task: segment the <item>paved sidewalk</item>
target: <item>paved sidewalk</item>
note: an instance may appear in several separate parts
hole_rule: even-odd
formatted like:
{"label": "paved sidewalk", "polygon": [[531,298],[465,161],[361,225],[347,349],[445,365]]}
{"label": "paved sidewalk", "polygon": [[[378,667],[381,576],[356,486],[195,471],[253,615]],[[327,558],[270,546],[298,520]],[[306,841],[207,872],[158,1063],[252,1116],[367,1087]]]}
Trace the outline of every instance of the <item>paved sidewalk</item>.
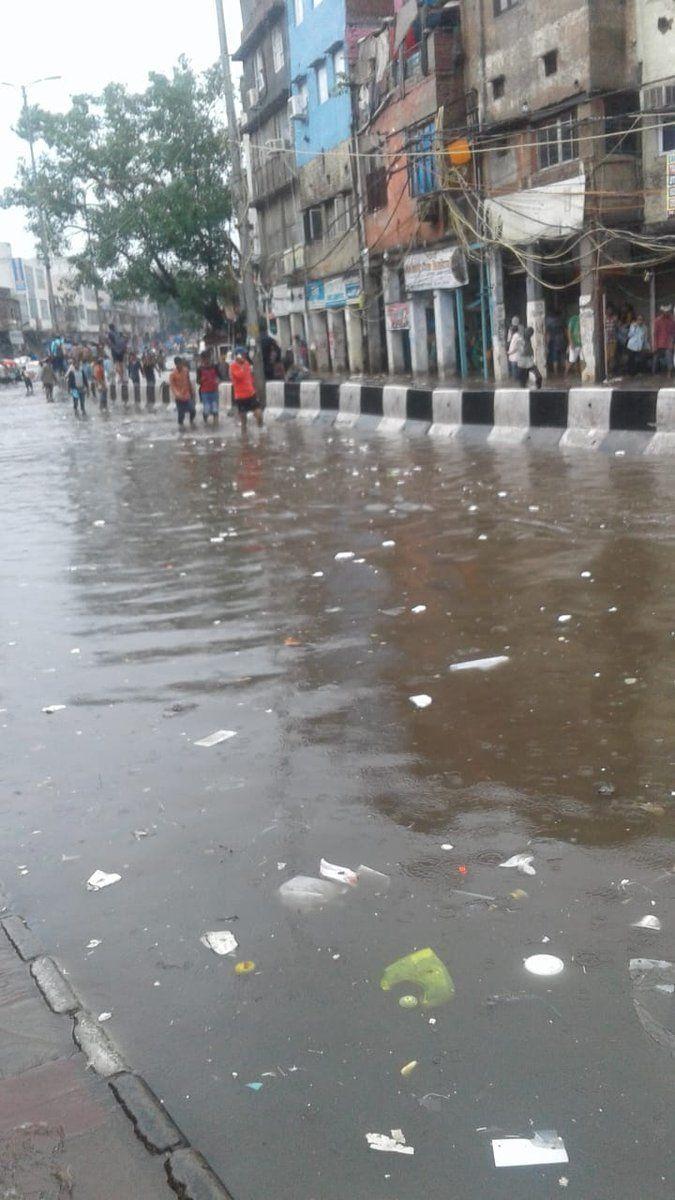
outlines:
{"label": "paved sidewalk", "polygon": [[161,1155],[151,1155],[138,1139],[107,1083],[87,1067],[87,1060],[73,1043],[70,1020],[51,1012],[38,991],[27,964],[22,962],[4,932],[0,929],[0,1200],[23,1200],[28,1197],[52,1200],[166,1200],[171,1195]]}

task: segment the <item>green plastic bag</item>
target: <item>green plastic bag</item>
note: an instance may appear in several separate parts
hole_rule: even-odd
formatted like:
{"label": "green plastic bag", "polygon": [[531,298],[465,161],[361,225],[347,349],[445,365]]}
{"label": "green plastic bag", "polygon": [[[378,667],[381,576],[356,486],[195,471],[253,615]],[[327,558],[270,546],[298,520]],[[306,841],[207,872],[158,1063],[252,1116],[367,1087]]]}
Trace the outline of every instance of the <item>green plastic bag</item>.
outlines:
{"label": "green plastic bag", "polygon": [[416,984],[421,990],[422,994],[420,1002],[423,1007],[436,1007],[449,1001],[454,994],[454,984],[448,970],[433,949],[426,948],[407,955],[389,965],[385,970],[380,982],[381,989],[388,991],[396,984]]}

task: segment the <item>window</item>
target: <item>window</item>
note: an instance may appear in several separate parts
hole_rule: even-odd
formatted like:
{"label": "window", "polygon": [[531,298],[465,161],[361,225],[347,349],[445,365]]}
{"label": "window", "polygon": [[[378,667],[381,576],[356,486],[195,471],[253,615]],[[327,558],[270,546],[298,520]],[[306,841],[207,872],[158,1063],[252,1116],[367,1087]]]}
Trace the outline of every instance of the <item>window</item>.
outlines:
{"label": "window", "polygon": [[316,81],[318,100],[319,104],[325,103],[329,97],[328,72],[326,62],[322,61],[315,67],[316,77]]}
{"label": "window", "polygon": [[545,76],[550,76],[556,74],[558,69],[558,49],[553,49],[543,55],[542,59]]}
{"label": "window", "polygon": [[503,97],[505,93],[505,75],[501,75],[491,80],[493,99],[499,99]]}
{"label": "window", "polygon": [[435,191],[437,187],[436,165],[434,144],[435,140],[435,122],[432,121],[410,132],[407,149],[408,157],[408,171],[410,191],[412,196],[426,195]]}
{"label": "window", "polygon": [[558,118],[537,131],[538,159],[538,165],[540,169],[571,161],[576,158],[578,153],[576,141],[575,113],[569,113]]}
{"label": "window", "polygon": [[294,0],[294,13],[295,25],[298,26],[302,23],[304,14],[304,7],[303,0]]}
{"label": "window", "polygon": [[342,236],[348,232],[350,225],[350,198],[348,194],[342,193],[335,196],[334,209],[334,221],[332,229],[332,237]]}
{"label": "window", "polygon": [[605,135],[604,148],[606,154],[636,155],[640,153],[641,144],[640,135],[641,117],[633,115],[639,112],[639,96],[637,92],[614,93],[604,99],[604,129]]}
{"label": "window", "polygon": [[274,72],[277,73],[281,71],[284,65],[284,50],[282,30],[277,25],[272,32],[272,52]]}
{"label": "window", "polygon": [[264,92],[266,88],[265,68],[262,50],[259,48],[255,51],[254,62],[255,85],[260,95]]}
{"label": "window", "polygon": [[659,132],[659,150],[660,154],[664,154],[675,151],[675,111],[672,115],[661,117]]}
{"label": "window", "polygon": [[497,16],[506,11],[516,6],[519,0],[494,0],[494,15]]}
{"label": "window", "polygon": [[321,207],[315,207],[304,210],[304,223],[305,241],[308,243],[321,241],[323,237],[323,211]]}
{"label": "window", "polygon": [[376,160],[366,178],[366,204],[369,212],[373,212],[386,207],[388,202],[387,169],[385,165],[375,165]]}
{"label": "window", "polygon": [[339,85],[345,81],[347,73],[344,46],[338,46],[332,53],[333,74],[335,84]]}

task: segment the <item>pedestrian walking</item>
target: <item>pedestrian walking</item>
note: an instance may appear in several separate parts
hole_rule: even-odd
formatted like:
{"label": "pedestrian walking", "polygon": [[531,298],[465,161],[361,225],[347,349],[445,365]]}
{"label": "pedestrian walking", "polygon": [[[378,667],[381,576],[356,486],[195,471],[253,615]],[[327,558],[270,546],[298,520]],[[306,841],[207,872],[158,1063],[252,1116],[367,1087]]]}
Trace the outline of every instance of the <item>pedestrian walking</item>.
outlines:
{"label": "pedestrian walking", "polygon": [[127,340],[122,332],[117,330],[112,322],[109,327],[108,339],[115,371],[121,386],[124,379],[124,368],[127,345]]}
{"label": "pedestrian walking", "polygon": [[137,353],[131,352],[129,356],[128,369],[129,382],[134,392],[134,399],[135,403],[140,404],[140,390],[140,386],[142,375],[141,361],[140,361]]}
{"label": "pedestrian walking", "polygon": [[22,369],[20,378],[24,383],[26,391],[26,395],[32,395],[34,391],[33,386],[32,380],[27,371],[25,367]]}
{"label": "pedestrian walking", "polygon": [[518,365],[517,361],[521,335],[520,319],[517,316],[512,318],[508,332],[506,341],[508,368],[509,376],[514,379],[518,378]]}
{"label": "pedestrian walking", "polygon": [[50,361],[47,359],[42,363],[41,374],[41,379],[47,402],[54,403],[54,388],[57,381],[54,369]]}
{"label": "pedestrian walking", "polygon": [[535,361],[532,343],[534,331],[533,327],[526,327],[519,337],[517,349],[517,361],[519,382],[521,387],[527,387],[530,373],[534,376],[537,389],[542,387],[542,375]]}
{"label": "pedestrian walking", "polygon": [[660,311],[654,322],[652,372],[656,375],[660,370],[672,375],[674,363],[675,337],[675,320],[673,316],[673,306],[669,304],[660,306]]}
{"label": "pedestrian walking", "polygon": [[73,400],[74,412],[76,416],[80,415],[85,416],[85,400],[86,382],[81,366],[77,365],[74,360],[71,360],[66,374],[65,382]]}
{"label": "pedestrian walking", "polygon": [[252,368],[245,347],[239,346],[235,348],[235,357],[230,367],[230,377],[233,387],[234,406],[239,411],[242,432],[246,430],[248,414],[252,412],[259,428],[263,423],[263,418],[261,405],[256,393]]}
{"label": "pedestrian walking", "polygon": [[92,370],[92,384],[95,394],[98,398],[100,410],[107,410],[107,382],[103,358],[100,355],[95,361]]}
{"label": "pedestrian walking", "polygon": [[202,409],[204,425],[208,423],[209,416],[213,416],[213,425],[217,424],[219,419],[219,385],[220,381],[218,368],[212,364],[210,352],[206,350],[201,353],[196,375]]}
{"label": "pedestrian walking", "polygon": [[179,429],[183,429],[185,417],[189,416],[191,427],[195,422],[196,412],[193,388],[187,364],[180,356],[175,356],[174,361],[174,368],[170,374],[169,379],[170,390],[175,402]]}
{"label": "pedestrian walking", "polygon": [[628,373],[635,376],[645,367],[650,348],[648,331],[643,315],[639,313],[630,324],[627,341]]}
{"label": "pedestrian walking", "polygon": [[281,360],[281,351],[278,342],[269,334],[266,321],[263,317],[260,322],[260,328],[261,334],[260,341],[264,376],[266,380],[275,378],[274,369],[275,363]]}

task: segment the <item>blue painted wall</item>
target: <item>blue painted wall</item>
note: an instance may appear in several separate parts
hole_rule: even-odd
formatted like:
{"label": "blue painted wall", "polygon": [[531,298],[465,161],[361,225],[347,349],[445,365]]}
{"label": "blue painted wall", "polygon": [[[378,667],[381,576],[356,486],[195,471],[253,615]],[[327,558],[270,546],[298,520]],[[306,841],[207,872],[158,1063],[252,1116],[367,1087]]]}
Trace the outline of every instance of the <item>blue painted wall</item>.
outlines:
{"label": "blue painted wall", "polygon": [[[349,90],[345,88],[334,94],[335,81],[330,51],[338,44],[343,44],[346,53],[346,13],[345,0],[323,0],[314,8],[314,0],[303,0],[303,20],[296,26],[294,0],[286,0],[288,12],[292,92],[298,92],[297,76],[305,76],[308,90],[308,119],[304,121],[293,121],[298,168],[301,168],[322,152],[333,148],[350,136],[351,126],[351,106]],[[325,56],[327,65],[329,92],[328,100],[319,105],[315,69],[316,60]]]}

